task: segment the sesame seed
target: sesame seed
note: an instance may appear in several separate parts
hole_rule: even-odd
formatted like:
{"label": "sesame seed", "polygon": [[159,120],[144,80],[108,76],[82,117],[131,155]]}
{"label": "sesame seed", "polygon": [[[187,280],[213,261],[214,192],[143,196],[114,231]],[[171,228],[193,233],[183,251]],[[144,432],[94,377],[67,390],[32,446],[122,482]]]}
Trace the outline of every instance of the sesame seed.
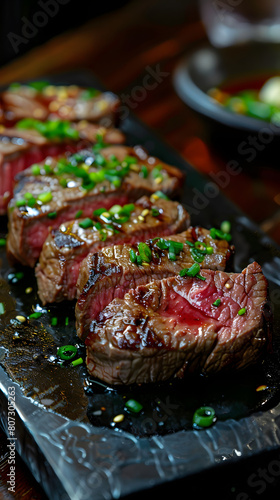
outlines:
{"label": "sesame seed", "polygon": [[113,419],[113,422],[117,423],[123,421],[124,419],[124,414],[118,414],[120,415],[116,415]]}
{"label": "sesame seed", "polygon": [[138,219],[140,222],[144,222],[145,219],[144,218],[141,214],[139,217],[138,215]]}
{"label": "sesame seed", "polygon": [[229,289],[231,288],[231,284],[230,283],[226,283],[225,286],[228,290]]}
{"label": "sesame seed", "polygon": [[155,182],[156,184],[160,184],[162,182],[162,178],[160,177],[156,177]]}
{"label": "sesame seed", "polygon": [[130,170],[137,172],[139,172],[140,169],[138,165],[136,164],[131,164],[130,166]]}
{"label": "sesame seed", "polygon": [[149,214],[149,209],[144,209],[141,214],[144,218],[145,217]]}
{"label": "sesame seed", "polygon": [[16,319],[22,323],[24,323],[26,321],[26,317],[21,315],[17,315],[16,318]]}

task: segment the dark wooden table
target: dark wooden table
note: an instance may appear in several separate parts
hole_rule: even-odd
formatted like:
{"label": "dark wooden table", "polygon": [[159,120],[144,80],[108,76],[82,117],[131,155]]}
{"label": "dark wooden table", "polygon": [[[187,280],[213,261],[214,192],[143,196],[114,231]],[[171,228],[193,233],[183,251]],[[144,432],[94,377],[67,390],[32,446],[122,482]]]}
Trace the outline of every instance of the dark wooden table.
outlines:
{"label": "dark wooden table", "polygon": [[[121,9],[89,21],[79,28],[62,34],[50,40],[0,69],[0,83],[4,84],[14,81],[37,78],[70,70],[90,70],[110,89],[120,95],[125,104],[142,120],[151,127],[168,143],[196,168],[212,180],[213,175],[223,171],[227,160],[212,143],[202,120],[181,101],[174,90],[172,82],[173,71],[181,57],[207,40],[204,28],[200,21],[195,2],[178,0],[164,4],[164,8],[159,0],[134,0]],[[254,172],[244,169],[221,190],[252,219],[260,225],[276,242],[280,244],[280,176],[279,161],[277,157],[274,165],[260,164]],[[16,464],[16,494],[9,493],[7,482],[9,472],[7,442],[4,433],[0,431],[0,499],[44,500],[46,497],[18,456]],[[236,499],[250,472],[249,468],[243,478],[238,479],[241,489],[236,488],[237,477],[225,485],[224,498]],[[269,498],[274,498],[271,492]]]}

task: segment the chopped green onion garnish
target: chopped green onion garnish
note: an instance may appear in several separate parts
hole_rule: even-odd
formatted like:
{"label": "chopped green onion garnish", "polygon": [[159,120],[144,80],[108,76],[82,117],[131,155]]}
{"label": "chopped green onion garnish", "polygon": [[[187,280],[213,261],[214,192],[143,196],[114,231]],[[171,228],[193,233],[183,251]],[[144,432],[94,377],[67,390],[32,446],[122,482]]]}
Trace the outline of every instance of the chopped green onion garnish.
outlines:
{"label": "chopped green onion garnish", "polygon": [[185,276],[194,277],[198,278],[202,280],[206,280],[207,279],[199,274],[198,274],[200,270],[200,267],[198,263],[194,263],[190,268],[185,268],[180,271],[180,276],[183,277]]}
{"label": "chopped green onion garnish", "polygon": [[79,210],[79,212],[78,210],[75,216],[76,219],[81,218],[83,214],[83,210]]}
{"label": "chopped green onion garnish", "polygon": [[207,246],[206,249],[206,254],[211,255],[212,255],[214,250],[212,246]]}
{"label": "chopped green onion garnish", "polygon": [[69,360],[75,357],[77,353],[77,349],[75,346],[71,345],[66,345],[62,346],[58,349],[57,354],[60,358],[65,360]]}
{"label": "chopped green onion garnish", "polygon": [[141,257],[142,261],[149,263],[150,262],[152,258],[152,254],[151,250],[147,244],[143,242],[140,242],[138,245],[138,249],[140,257]]}
{"label": "chopped green onion garnish", "polygon": [[142,165],[140,170],[139,175],[144,178],[147,178],[148,176],[148,168],[144,165]]}
{"label": "chopped green onion garnish", "polygon": [[37,200],[43,203],[43,204],[51,202],[53,198],[52,193],[49,191],[47,192],[40,193],[37,197]]}
{"label": "chopped green onion garnish", "polygon": [[214,409],[210,407],[206,406],[205,407],[201,407],[195,411],[194,415],[193,416],[193,424],[194,428],[206,428],[210,426],[216,421],[216,417]]}
{"label": "chopped green onion garnish", "polygon": [[58,321],[57,317],[52,317],[51,321],[51,325],[54,326],[56,326],[58,322]]}
{"label": "chopped green onion garnish", "polygon": [[200,263],[204,260],[205,256],[205,255],[195,248],[191,248],[190,251],[192,257],[196,262]]}
{"label": "chopped green onion garnish", "polygon": [[246,312],[246,307],[243,307],[245,308],[241,308],[238,312],[238,316],[239,314],[240,316],[245,314]]}
{"label": "chopped green onion garnish", "polygon": [[130,411],[134,413],[139,413],[143,408],[142,404],[137,401],[133,399],[130,399],[125,403],[125,407]]}
{"label": "chopped green onion garnish", "polygon": [[194,243],[190,241],[186,240],[186,245],[187,243],[190,247],[194,247]]}
{"label": "chopped green onion garnish", "polygon": [[85,218],[85,219],[79,222],[79,226],[84,229],[87,229],[93,227],[94,223],[93,223],[92,219],[88,218]]}
{"label": "chopped green onion garnish", "polygon": [[5,306],[3,302],[0,302],[0,315],[3,315],[5,312]]}
{"label": "chopped green onion garnish", "polygon": [[122,206],[118,205],[116,205],[112,206],[109,210],[109,212],[112,216],[113,215],[119,214],[122,210]]}
{"label": "chopped green onion garnish", "polygon": [[18,280],[22,279],[24,277],[24,273],[23,271],[19,271],[15,273],[15,278]]}
{"label": "chopped green onion garnish", "polygon": [[220,226],[221,231],[224,233],[230,233],[231,229],[231,223],[228,221],[223,221]]}
{"label": "chopped green onion garnish", "polygon": [[29,318],[36,319],[40,318],[42,315],[42,313],[40,312],[34,312],[35,313],[31,313],[29,316]]}
{"label": "chopped green onion garnish", "polygon": [[219,298],[215,300],[212,305],[216,307],[219,307],[221,303],[221,298],[220,300]]}
{"label": "chopped green onion garnish", "polygon": [[152,208],[151,210],[151,214],[153,217],[157,217],[160,213],[158,209],[156,208]]}
{"label": "chopped green onion garnish", "polygon": [[20,199],[16,201],[16,206],[18,207],[25,206],[27,202],[27,201],[23,199]]}
{"label": "chopped green onion garnish", "polygon": [[206,254],[206,250],[207,246],[204,242],[198,241],[196,241],[194,245],[196,250],[198,250],[200,253],[205,254]]}
{"label": "chopped green onion garnish", "polygon": [[103,213],[108,211],[107,210],[106,208],[100,208],[93,211],[93,213],[94,216],[99,216]]}
{"label": "chopped green onion garnish", "polygon": [[6,244],[6,239],[4,238],[0,238],[0,247],[4,247]]}
{"label": "chopped green onion garnish", "polygon": [[33,175],[40,175],[41,169],[39,165],[35,164],[33,166],[32,164],[31,171]]}
{"label": "chopped green onion garnish", "polygon": [[58,212],[54,211],[52,212],[51,212],[48,214],[48,218],[53,219],[55,219],[57,217],[57,213]]}
{"label": "chopped green onion garnish", "polygon": [[157,191],[153,194],[157,197],[163,199],[169,200],[168,196],[161,191]]}
{"label": "chopped green onion garnish", "polygon": [[223,232],[220,229],[212,228],[210,230],[210,236],[214,239],[223,239],[229,242],[231,239],[231,235],[227,233]]}
{"label": "chopped green onion garnish", "polygon": [[130,261],[133,263],[135,263],[137,259],[137,255],[135,251],[132,249],[130,251]]}
{"label": "chopped green onion garnish", "polygon": [[71,362],[72,367],[73,366],[77,366],[82,364],[83,363],[83,359],[81,357]]}
{"label": "chopped green onion garnish", "polygon": [[136,260],[136,264],[138,265],[142,265],[142,259],[140,255],[137,255]]}

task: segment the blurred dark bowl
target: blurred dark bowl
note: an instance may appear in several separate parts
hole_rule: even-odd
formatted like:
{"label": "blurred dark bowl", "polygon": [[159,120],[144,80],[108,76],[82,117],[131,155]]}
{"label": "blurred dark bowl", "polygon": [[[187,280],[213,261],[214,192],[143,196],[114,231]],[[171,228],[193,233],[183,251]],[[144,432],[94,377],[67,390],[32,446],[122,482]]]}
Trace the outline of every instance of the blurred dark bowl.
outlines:
{"label": "blurred dark bowl", "polygon": [[255,147],[257,155],[247,152],[248,163],[254,162],[256,156],[259,162],[263,154],[267,159],[274,160],[276,148],[279,152],[280,131],[279,127],[263,120],[231,112],[212,99],[207,93],[211,88],[220,86],[226,82],[240,82],[251,81],[280,74],[280,44],[254,42],[223,48],[215,48],[209,45],[199,49],[183,58],[175,70],[173,77],[173,81],[175,89],[180,98],[203,119],[211,138],[214,144],[231,155],[235,152],[244,156],[246,162],[246,150]]}

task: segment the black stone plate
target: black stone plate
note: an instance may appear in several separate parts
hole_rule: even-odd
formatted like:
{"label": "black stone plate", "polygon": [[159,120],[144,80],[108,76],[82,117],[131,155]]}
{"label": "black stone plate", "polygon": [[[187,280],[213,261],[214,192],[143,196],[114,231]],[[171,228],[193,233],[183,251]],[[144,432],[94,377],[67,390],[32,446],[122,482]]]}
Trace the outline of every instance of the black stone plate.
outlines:
{"label": "black stone plate", "polygon": [[[0,316],[1,359],[0,378],[1,421],[10,441],[14,440],[18,451],[50,499],[110,499],[151,492],[172,485],[172,491],[199,473],[215,470],[225,463],[232,465],[257,456],[261,453],[278,450],[280,443],[280,364],[279,359],[280,307],[280,248],[219,192],[217,185],[207,180],[142,123],[130,114],[120,125],[126,134],[129,144],[141,144],[153,155],[181,168],[187,174],[182,199],[192,218],[192,223],[208,227],[216,226],[226,219],[231,220],[233,241],[236,248],[234,271],[239,272],[255,259],[261,265],[270,287],[270,308],[273,314],[273,349],[259,365],[239,374],[213,378],[195,377],[153,385],[116,388],[88,378],[85,366],[61,365],[57,355],[57,347],[66,344],[77,344],[79,356],[84,357],[84,346],[80,344],[75,332],[74,304],[69,302],[42,308],[38,298],[34,273],[25,268],[9,268],[3,247],[0,252],[1,265],[0,302],[5,302],[6,312]],[[216,410],[217,422],[207,430],[192,430],[192,416],[195,410],[202,405],[212,406]],[[92,86],[99,85],[91,74],[64,74],[51,80],[55,83],[73,83]],[[142,403],[144,409],[138,414],[128,413],[124,403],[131,397]],[[19,315],[27,317],[35,310],[43,313],[39,319],[28,319],[22,324],[15,317]],[[6,218],[1,218],[1,237],[6,235]],[[117,424],[113,418],[122,413],[125,418]],[[12,419],[13,407],[16,413],[15,432]],[[267,386],[264,391],[255,391],[261,385]]]}

